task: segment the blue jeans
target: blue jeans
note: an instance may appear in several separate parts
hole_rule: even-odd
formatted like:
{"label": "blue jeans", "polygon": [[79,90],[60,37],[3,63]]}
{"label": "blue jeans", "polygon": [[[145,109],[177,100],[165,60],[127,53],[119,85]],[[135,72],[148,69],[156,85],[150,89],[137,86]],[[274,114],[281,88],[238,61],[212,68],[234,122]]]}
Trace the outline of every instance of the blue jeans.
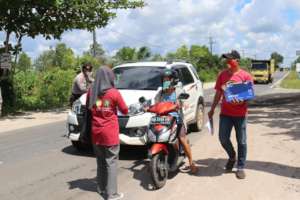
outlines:
{"label": "blue jeans", "polygon": [[220,115],[219,132],[219,139],[223,147],[227,153],[230,159],[235,159],[236,154],[230,139],[231,133],[232,128],[234,127],[236,132],[236,138],[238,145],[238,169],[243,169],[245,165],[246,158],[247,152],[247,147],[246,138],[247,140],[246,132],[246,128],[247,118],[245,117],[234,117],[230,116]]}

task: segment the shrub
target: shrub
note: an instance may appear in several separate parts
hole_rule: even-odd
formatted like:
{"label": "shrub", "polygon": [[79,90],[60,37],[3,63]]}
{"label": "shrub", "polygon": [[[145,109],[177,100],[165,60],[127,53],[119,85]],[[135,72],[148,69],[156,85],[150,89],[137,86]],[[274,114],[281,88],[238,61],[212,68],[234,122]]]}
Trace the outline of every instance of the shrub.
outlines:
{"label": "shrub", "polygon": [[16,109],[29,110],[42,109],[46,109],[60,107],[65,106],[68,102],[69,96],[70,96],[73,78],[75,77],[75,72],[72,70],[63,70],[58,68],[54,68],[45,72],[37,72],[33,71],[19,72],[15,74],[14,79],[14,87],[16,95]]}

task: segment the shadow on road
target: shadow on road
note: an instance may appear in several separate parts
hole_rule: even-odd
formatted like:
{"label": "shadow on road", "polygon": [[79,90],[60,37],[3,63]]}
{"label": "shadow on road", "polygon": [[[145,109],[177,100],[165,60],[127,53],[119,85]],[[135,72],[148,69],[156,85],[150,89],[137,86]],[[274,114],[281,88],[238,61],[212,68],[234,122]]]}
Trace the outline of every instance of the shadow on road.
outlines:
{"label": "shadow on road", "polygon": [[145,146],[125,146],[121,145],[120,150],[119,159],[122,160],[141,160],[147,158],[147,147]]}
{"label": "shadow on road", "polygon": [[[147,156],[147,149],[146,147],[134,146],[123,146],[121,145],[119,156],[119,159],[122,160],[138,160],[145,159]],[[95,157],[92,147],[87,147],[81,150],[78,150],[71,145],[62,149],[62,152],[71,155],[76,156],[91,157]]]}
{"label": "shadow on road", "polygon": [[275,136],[280,134],[282,135],[286,135],[290,137],[294,140],[300,140],[300,93],[284,93],[282,94],[280,93],[278,94],[267,95],[259,97],[254,101],[249,104],[251,108],[249,111],[248,122],[254,124],[262,124],[269,127],[273,128],[277,128],[288,129],[287,131],[280,132],[276,131],[276,132],[267,133],[267,135],[273,135]]}
{"label": "shadow on road", "polygon": [[90,157],[94,157],[94,153],[92,149],[91,148],[83,149],[85,150],[80,150],[80,151],[76,149],[71,145],[69,146],[68,146],[62,149],[62,152],[70,155],[77,156]]}
{"label": "shadow on road", "polygon": [[[136,160],[130,168],[126,168],[122,167],[124,169],[131,170],[129,171],[133,172],[133,178],[140,181],[140,186],[141,186],[146,190],[151,191],[155,190],[151,176],[150,170],[149,167],[149,161],[145,160]],[[169,180],[174,178],[179,172],[180,174],[180,170],[179,169],[173,172],[169,172],[168,178]]]}
{"label": "shadow on road", "polygon": [[69,191],[70,190],[78,188],[85,191],[96,192],[97,192],[97,185],[96,178],[82,178],[84,179],[80,179],[68,182],[69,187]]}
{"label": "shadow on road", "polygon": [[136,160],[130,168],[126,168],[122,167],[124,169],[130,170],[133,174],[133,178],[139,181],[140,181],[140,186],[141,186],[146,190],[150,191],[154,190],[152,183],[151,177],[150,176],[150,172],[148,169],[148,162],[145,160],[138,160],[137,162]]}
{"label": "shadow on road", "polygon": [[[289,166],[287,165],[272,162],[258,161],[256,161],[250,160],[246,162],[246,169],[254,170],[268,173],[273,174],[280,176],[296,179],[300,179],[300,167]],[[226,173],[224,169],[223,169],[227,161],[226,159],[220,159],[208,158],[210,159],[205,159],[196,161],[197,164],[200,165],[199,173],[195,176],[206,177],[213,177],[223,175],[221,174]]]}

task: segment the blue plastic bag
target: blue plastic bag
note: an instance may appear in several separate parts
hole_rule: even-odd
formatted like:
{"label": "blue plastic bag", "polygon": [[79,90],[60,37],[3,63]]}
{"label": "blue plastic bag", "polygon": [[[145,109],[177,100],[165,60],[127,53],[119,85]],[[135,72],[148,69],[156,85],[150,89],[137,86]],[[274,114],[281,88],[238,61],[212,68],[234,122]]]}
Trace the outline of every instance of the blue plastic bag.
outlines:
{"label": "blue plastic bag", "polygon": [[236,99],[240,101],[250,100],[254,98],[255,96],[253,88],[253,83],[251,82],[245,82],[241,83],[238,83],[228,84],[224,92],[226,101],[228,102],[232,102],[235,98]]}

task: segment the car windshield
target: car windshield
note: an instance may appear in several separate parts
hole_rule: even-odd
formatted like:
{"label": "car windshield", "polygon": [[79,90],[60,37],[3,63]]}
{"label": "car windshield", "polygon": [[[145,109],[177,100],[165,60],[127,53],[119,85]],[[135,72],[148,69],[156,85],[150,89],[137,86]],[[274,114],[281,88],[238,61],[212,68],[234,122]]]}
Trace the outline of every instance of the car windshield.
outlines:
{"label": "car windshield", "polygon": [[117,68],[113,70],[115,74],[115,87],[118,89],[139,90],[155,90],[162,85],[161,75],[164,69],[164,67],[154,67],[148,66],[150,67],[123,67]]}
{"label": "car windshield", "polygon": [[267,68],[267,64],[265,63],[253,63],[252,65],[252,69],[257,70],[266,70]]}

